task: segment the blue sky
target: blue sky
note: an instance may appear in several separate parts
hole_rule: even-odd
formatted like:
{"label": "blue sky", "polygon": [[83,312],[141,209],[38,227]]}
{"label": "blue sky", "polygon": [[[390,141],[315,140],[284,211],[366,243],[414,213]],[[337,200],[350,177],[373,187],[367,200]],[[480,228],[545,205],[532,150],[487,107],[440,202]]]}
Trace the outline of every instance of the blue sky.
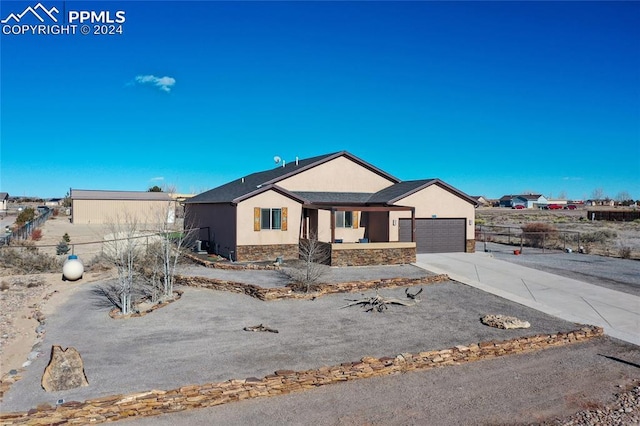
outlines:
{"label": "blue sky", "polygon": [[[346,150],[403,180],[438,177],[468,194],[492,197],[527,191],[578,199],[590,197],[598,187],[611,198],[624,191],[640,199],[640,2],[158,2],[41,1],[43,6],[61,11],[125,11],[122,35],[79,34],[58,35],[0,34],[0,190],[14,195],[61,197],[70,189],[144,190],[155,185],[175,185],[180,193],[200,192],[247,174],[273,167],[275,154],[287,161]],[[1,1],[0,19],[39,3]],[[38,22],[27,13],[19,24]]]}

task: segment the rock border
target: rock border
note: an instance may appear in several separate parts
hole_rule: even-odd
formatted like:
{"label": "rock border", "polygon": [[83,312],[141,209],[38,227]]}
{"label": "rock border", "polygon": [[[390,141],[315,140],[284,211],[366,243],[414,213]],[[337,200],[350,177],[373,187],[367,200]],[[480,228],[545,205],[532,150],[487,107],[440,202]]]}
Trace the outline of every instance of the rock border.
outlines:
{"label": "rock border", "polygon": [[[184,292],[180,290],[174,290],[174,298],[166,301],[157,303],[150,308],[144,311],[140,312],[136,312],[126,315],[122,315],[120,308],[116,307],[110,310],[109,315],[112,319],[121,319],[136,318],[141,317],[153,312],[158,309],[162,308],[176,301],[181,299],[182,295]],[[146,298],[137,304],[150,300],[149,298]]]}
{"label": "rock border", "polygon": [[265,301],[288,299],[309,300],[326,295],[340,293],[350,293],[373,289],[407,287],[439,283],[450,280],[449,276],[445,274],[415,278],[391,278],[366,281],[355,281],[330,284],[313,284],[309,293],[296,292],[290,284],[284,287],[265,288],[255,285],[226,280],[196,276],[184,276],[180,275],[175,277],[175,283],[182,286],[193,287],[243,294]]}
{"label": "rock border", "polygon": [[529,352],[587,341],[604,335],[602,327],[584,326],[573,331],[550,334],[540,334],[501,341],[488,341],[438,350],[425,351],[414,354],[405,353],[395,356],[378,358],[364,357],[358,361],[301,371],[279,370],[262,378],[233,379],[223,382],[184,386],[170,390],[151,390],[132,394],[107,396],[82,402],[70,401],[55,407],[44,404],[25,412],[0,414],[2,425],[75,423],[86,424],[120,420],[131,417],[147,417],[190,409],[208,407],[246,399],[286,394],[340,382],[455,365],[503,356]]}

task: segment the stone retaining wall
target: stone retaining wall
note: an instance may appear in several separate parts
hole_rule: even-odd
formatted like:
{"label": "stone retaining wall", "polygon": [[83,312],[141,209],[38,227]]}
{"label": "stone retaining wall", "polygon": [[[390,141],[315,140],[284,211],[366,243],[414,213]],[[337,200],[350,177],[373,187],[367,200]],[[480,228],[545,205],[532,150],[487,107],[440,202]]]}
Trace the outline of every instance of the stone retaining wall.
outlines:
{"label": "stone retaining wall", "polygon": [[384,265],[411,264],[416,262],[416,247],[406,248],[386,248],[376,249],[366,248],[367,244],[363,244],[364,248],[351,248],[347,250],[331,250],[331,266],[345,267],[346,266],[361,266]]}
{"label": "stone retaining wall", "polygon": [[70,401],[55,407],[41,405],[26,412],[20,412],[0,414],[0,422],[4,425],[35,424],[86,424],[120,420],[130,417],[145,417],[197,408],[208,407],[245,399],[285,394],[339,382],[429,369],[488,359],[508,355],[524,353],[588,340],[603,335],[603,328],[590,326],[564,333],[542,334],[499,341],[490,341],[457,346],[450,348],[380,358],[366,357],[354,362],[303,371],[281,370],[262,378],[251,378],[199,385],[185,386],[171,390],[152,390],[134,394],[110,396],[88,400],[84,402]]}
{"label": "stone retaining wall", "polygon": [[418,278],[395,278],[347,282],[331,284],[316,284],[311,286],[311,291],[307,293],[295,292],[290,286],[284,287],[264,288],[255,285],[198,276],[176,276],[175,283],[184,286],[206,288],[214,290],[225,291],[243,294],[265,301],[284,299],[312,299],[326,294],[347,293],[380,288],[392,288],[431,284],[450,280],[448,276],[443,274]]}
{"label": "stone retaining wall", "polygon": [[281,256],[285,259],[297,259],[299,255],[299,248],[298,244],[277,244],[275,245],[240,245],[236,247],[236,260],[240,262],[251,262],[271,260],[275,262],[276,258]]}

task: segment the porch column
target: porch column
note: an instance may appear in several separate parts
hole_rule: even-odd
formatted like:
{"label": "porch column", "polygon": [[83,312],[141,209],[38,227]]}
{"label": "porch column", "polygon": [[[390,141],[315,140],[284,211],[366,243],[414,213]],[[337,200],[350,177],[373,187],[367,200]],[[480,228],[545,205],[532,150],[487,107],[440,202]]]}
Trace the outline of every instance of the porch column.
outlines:
{"label": "porch column", "polygon": [[330,220],[331,234],[331,238],[330,243],[333,243],[335,240],[335,209],[333,208],[331,208],[330,213],[331,215]]}
{"label": "porch column", "polygon": [[416,223],[415,220],[415,208],[411,208],[411,242],[415,242]]}

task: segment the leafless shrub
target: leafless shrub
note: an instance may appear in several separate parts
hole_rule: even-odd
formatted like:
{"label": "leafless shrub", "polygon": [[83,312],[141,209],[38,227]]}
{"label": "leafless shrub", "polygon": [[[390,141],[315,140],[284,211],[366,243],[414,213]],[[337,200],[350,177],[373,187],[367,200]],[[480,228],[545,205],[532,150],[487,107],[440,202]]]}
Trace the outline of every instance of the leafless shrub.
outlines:
{"label": "leafless shrub", "polygon": [[619,254],[621,258],[626,259],[630,259],[631,257],[631,247],[625,246],[619,248]]}
{"label": "leafless shrub", "polygon": [[541,247],[546,239],[550,237],[555,235],[557,231],[554,226],[546,223],[540,222],[532,222],[534,223],[529,223],[522,226],[523,236],[529,245],[536,247]]}
{"label": "leafless shrub", "polygon": [[4,281],[0,282],[0,291],[4,291],[9,290],[10,286],[10,285],[7,281],[3,280]]}
{"label": "leafless shrub", "polygon": [[56,272],[61,270],[61,262],[53,256],[39,252],[35,245],[30,241],[26,241],[10,246],[4,246],[0,248],[0,264],[9,269],[15,274],[24,274],[37,273]]}
{"label": "leafless shrub", "polygon": [[330,246],[317,240],[314,235],[307,239],[301,239],[299,245],[299,254],[300,262],[290,267],[284,269],[284,273],[290,278],[296,288],[309,292],[311,285],[317,282],[327,272],[328,268],[326,264],[330,258]]}
{"label": "leafless shrub", "polygon": [[582,242],[589,243],[605,243],[610,240],[616,237],[618,235],[615,231],[608,229],[603,229],[590,232],[585,232],[580,234],[580,238]]}

